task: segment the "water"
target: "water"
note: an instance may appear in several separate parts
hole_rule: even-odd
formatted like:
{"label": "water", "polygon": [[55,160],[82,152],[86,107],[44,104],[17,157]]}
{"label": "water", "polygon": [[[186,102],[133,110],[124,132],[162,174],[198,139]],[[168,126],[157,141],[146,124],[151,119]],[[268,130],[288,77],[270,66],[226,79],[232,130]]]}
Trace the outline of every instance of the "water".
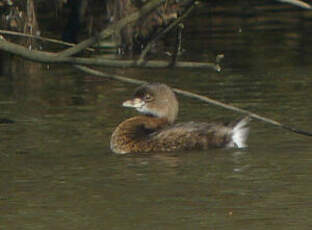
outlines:
{"label": "water", "polygon": [[[31,72],[25,67],[19,66],[20,71],[3,74],[0,78],[0,116],[15,120],[15,124],[0,124],[0,229],[174,229],[311,229],[312,223],[311,138],[298,135],[258,121],[252,121],[248,150],[227,149],[146,155],[114,155],[109,148],[109,137],[118,123],[136,113],[121,107],[121,103],[131,95],[135,86],[115,81],[97,79],[78,73],[67,66],[36,69]],[[311,99],[311,38],[307,36],[310,15],[287,7],[287,18],[281,13],[269,13],[277,6],[261,5],[264,15],[269,22],[253,23],[262,19],[257,7],[257,17],[243,18],[237,13],[219,13],[227,10],[217,8],[212,13],[208,9],[198,10],[186,28],[184,41],[186,50],[185,60],[211,61],[215,54],[224,53],[223,71],[219,74],[209,70],[151,70],[118,70],[119,74],[149,81],[160,81],[173,86],[199,93],[271,118],[298,128],[312,131],[310,117],[312,112]],[[194,120],[203,121],[216,118],[236,119],[239,114],[194,100],[179,96],[180,110],[179,121]],[[236,32],[238,27],[242,27],[242,32]],[[206,14],[207,20],[202,19]]]}

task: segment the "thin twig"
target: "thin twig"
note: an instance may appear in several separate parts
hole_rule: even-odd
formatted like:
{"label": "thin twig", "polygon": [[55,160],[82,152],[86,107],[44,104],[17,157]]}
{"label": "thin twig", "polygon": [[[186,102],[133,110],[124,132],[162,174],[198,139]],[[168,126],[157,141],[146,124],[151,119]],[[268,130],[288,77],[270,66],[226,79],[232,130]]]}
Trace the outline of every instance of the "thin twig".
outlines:
{"label": "thin twig", "polygon": [[[55,39],[48,38],[40,36],[28,34],[13,31],[1,30],[0,29],[0,34],[4,34],[16,36],[23,37],[25,37],[40,40],[47,42],[63,45],[72,47],[76,45],[75,43],[71,43],[62,41]],[[94,51],[96,50],[92,48],[88,48],[86,50],[90,51]]]}
{"label": "thin twig", "polygon": [[180,23],[177,28],[176,35],[176,40],[175,49],[172,56],[171,60],[170,67],[174,67],[176,65],[177,59],[177,58],[181,52],[182,48],[181,49],[182,43],[182,31],[184,27],[185,26],[181,23]]}
{"label": "thin twig", "polygon": [[[99,39],[97,37],[93,37],[73,47],[59,53],[58,54],[38,51],[30,51],[24,47],[13,44],[0,38],[0,49],[26,58],[27,59],[47,63],[58,63],[85,64],[102,65],[109,62],[114,66],[136,67],[138,64],[132,61],[123,61],[122,65],[116,63],[122,61],[114,61],[94,60],[90,59],[89,61],[85,60],[87,58],[77,58],[67,57],[79,52],[93,44]],[[296,129],[280,123],[271,119],[261,116],[251,112],[228,105],[205,96],[200,95],[183,90],[175,88],[174,91],[179,94],[194,98],[234,111],[245,114],[251,117],[271,124],[302,135],[312,136],[312,133],[305,131]],[[141,10],[121,20],[115,24],[102,31],[99,36],[102,39],[111,36],[116,30],[118,31],[127,24],[133,22],[159,5],[162,1],[158,0],[153,0],[145,5]],[[106,74],[96,70],[94,70],[84,66],[75,65],[76,68],[94,75],[100,76],[134,84],[142,84],[147,83],[144,81],[136,80],[116,75]],[[215,68],[215,64],[207,63],[181,63],[177,62],[175,67],[207,67],[207,66]],[[169,64],[166,62],[154,61],[154,67],[162,68]],[[147,62],[144,66],[149,68],[148,64],[153,62]],[[190,0],[184,0],[190,2]]]}
{"label": "thin twig", "polygon": [[[76,64],[83,65],[105,66],[112,67],[135,67],[158,68],[165,68],[170,66],[170,63],[166,61],[160,61],[154,60],[143,64],[129,60],[108,60],[97,58],[69,57],[68,55],[73,54],[80,49],[84,45],[80,44],[76,45],[73,49],[70,48],[62,52],[58,53],[46,52],[35,50],[30,50],[24,47],[10,42],[0,38],[0,49],[19,56],[32,61],[49,64],[64,63],[78,65]],[[217,71],[221,70],[220,64],[210,63],[186,62],[177,62],[174,66],[181,68],[206,68],[213,69]],[[124,20],[126,19],[121,20],[101,33],[111,33],[111,29],[115,27],[122,28],[122,26],[126,25],[126,22],[130,22],[135,17],[139,18],[139,16],[135,14],[130,15],[130,19]],[[45,38],[17,33],[18,32],[5,32],[11,34],[29,37],[33,37],[38,39],[70,45],[72,45],[68,43],[66,43],[52,39],[45,39]],[[177,23],[187,16],[190,13],[194,6],[194,4],[188,8],[187,12],[182,16],[177,21],[167,28],[167,30],[174,27],[175,23]],[[157,1],[153,1],[155,5],[149,5],[149,3],[142,7],[140,11],[143,14],[153,9],[152,6],[156,6],[156,2],[160,3]],[[185,3],[193,2],[193,0],[184,0]]]}
{"label": "thin twig", "polygon": [[140,85],[147,83],[146,81],[138,80],[125,77],[113,74],[110,74],[99,71],[85,66],[78,65],[74,65],[75,68],[80,70],[84,72],[95,76],[102,77],[114,80],[116,80],[124,82],[133,84]]}
{"label": "thin twig", "polygon": [[183,14],[183,15],[178,18],[168,26],[165,29],[159,33],[149,42],[141,53],[141,54],[137,62],[140,66],[144,61],[144,59],[146,55],[151,49],[154,43],[161,38],[175,27],[184,19],[188,16],[198,3],[196,2],[194,2]]}
{"label": "thin twig", "polygon": [[287,3],[292,4],[305,9],[310,10],[312,9],[311,5],[308,4],[302,1],[296,0],[276,0],[278,1]]}
{"label": "thin twig", "polygon": [[[95,43],[100,39],[104,39],[109,37],[113,35],[115,33],[119,31],[128,24],[132,23],[136,21],[140,18],[153,10],[162,4],[162,0],[151,0],[143,6],[140,10],[133,13],[120,20],[116,23],[112,24],[95,36],[92,37],[82,42],[71,48],[65,50],[58,53],[58,56],[71,56],[80,52],[86,48],[89,47]],[[194,1],[192,0],[181,0],[181,1],[186,3]]]}
{"label": "thin twig", "polygon": [[65,50],[58,53],[58,56],[66,57],[67,56],[71,56],[80,52],[86,48],[89,47],[98,41],[98,40],[107,38],[114,34],[117,30],[118,31],[126,25],[132,22],[134,22],[142,16],[149,12],[161,4],[161,0],[154,0],[144,5],[141,10],[134,13],[109,26],[95,36],[81,42],[74,47]]}
{"label": "thin twig", "polygon": [[[297,129],[281,123],[277,121],[259,115],[255,113],[250,112],[246,110],[235,107],[210,98],[206,96],[204,96],[184,90],[179,89],[177,88],[173,88],[173,90],[177,93],[188,97],[197,99],[204,102],[216,105],[223,108],[243,114],[245,114],[252,118],[256,119],[287,130],[295,133],[307,136],[312,136],[312,133],[307,131]],[[98,71],[87,67],[81,66],[74,66],[77,68],[83,71],[96,76],[103,77],[128,83],[139,85],[141,85],[147,83],[146,81],[138,80],[125,77],[113,74],[109,74]]]}
{"label": "thin twig", "polygon": [[[30,50],[22,46],[12,43],[0,38],[0,50],[3,50],[12,54],[17,55],[29,60],[42,63],[51,64],[60,64],[58,63],[72,64],[101,66],[129,68],[130,67],[160,68],[164,68],[168,67],[169,63],[168,61],[156,60],[150,61],[139,66],[136,61],[130,60],[111,60],[99,58],[93,58],[73,57],[59,56],[55,53],[50,52],[46,52],[35,50]],[[209,63],[187,62],[177,62],[175,67],[182,68],[206,68],[213,69],[219,72],[220,68],[219,65],[214,63]]]}

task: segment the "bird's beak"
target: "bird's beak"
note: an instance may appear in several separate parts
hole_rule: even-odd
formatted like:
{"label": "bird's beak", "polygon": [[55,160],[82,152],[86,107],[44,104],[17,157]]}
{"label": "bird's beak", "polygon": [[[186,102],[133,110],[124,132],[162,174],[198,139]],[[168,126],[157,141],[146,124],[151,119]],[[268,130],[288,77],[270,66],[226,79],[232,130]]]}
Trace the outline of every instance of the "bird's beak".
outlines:
{"label": "bird's beak", "polygon": [[124,102],[123,102],[122,106],[126,107],[135,108],[140,108],[145,105],[145,103],[142,99],[138,98],[135,98],[128,100]]}

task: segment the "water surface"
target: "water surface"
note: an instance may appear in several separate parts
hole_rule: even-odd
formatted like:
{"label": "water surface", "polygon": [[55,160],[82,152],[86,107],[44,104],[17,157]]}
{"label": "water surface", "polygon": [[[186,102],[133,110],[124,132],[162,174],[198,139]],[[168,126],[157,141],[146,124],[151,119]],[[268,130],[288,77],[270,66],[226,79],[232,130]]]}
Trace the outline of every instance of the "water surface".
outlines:
{"label": "water surface", "polygon": [[[311,138],[298,135],[258,121],[252,121],[248,150],[224,149],[165,154],[161,153],[123,156],[115,155],[109,150],[109,137],[118,123],[136,113],[121,107],[121,103],[131,95],[135,86],[115,81],[96,79],[77,72],[68,66],[52,66],[48,70],[45,65],[29,72],[27,67],[20,66],[17,71],[5,72],[0,77],[0,116],[15,120],[15,124],[0,124],[0,227],[6,229],[189,229],[312,229]],[[182,59],[198,61],[211,61],[216,54],[224,53],[223,69],[220,74],[209,70],[187,70],[177,69],[169,70],[137,69],[117,70],[118,74],[150,81],[160,81],[170,85],[202,94],[299,128],[312,131],[310,119],[312,111],[311,49],[309,32],[311,14],[289,7],[274,5],[265,4],[251,7],[255,16],[250,15],[249,10],[234,7],[232,11],[226,6],[198,10],[186,24],[184,39],[185,54]],[[194,100],[179,96],[180,104],[179,121],[192,120],[204,121],[217,118],[234,119],[242,115]]]}

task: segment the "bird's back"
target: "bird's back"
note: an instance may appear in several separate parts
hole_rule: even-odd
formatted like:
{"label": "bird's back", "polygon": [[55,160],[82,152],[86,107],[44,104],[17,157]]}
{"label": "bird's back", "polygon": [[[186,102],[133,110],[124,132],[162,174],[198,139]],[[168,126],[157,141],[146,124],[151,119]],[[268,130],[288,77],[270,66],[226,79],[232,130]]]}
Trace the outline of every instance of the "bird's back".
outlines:
{"label": "bird's back", "polygon": [[172,125],[164,129],[155,132],[150,134],[150,144],[154,146],[154,151],[172,151],[179,150],[202,149],[207,149],[211,147],[224,147],[228,145],[232,142],[233,132],[232,133],[233,127],[229,126],[225,126],[220,123],[189,122],[185,122]]}

